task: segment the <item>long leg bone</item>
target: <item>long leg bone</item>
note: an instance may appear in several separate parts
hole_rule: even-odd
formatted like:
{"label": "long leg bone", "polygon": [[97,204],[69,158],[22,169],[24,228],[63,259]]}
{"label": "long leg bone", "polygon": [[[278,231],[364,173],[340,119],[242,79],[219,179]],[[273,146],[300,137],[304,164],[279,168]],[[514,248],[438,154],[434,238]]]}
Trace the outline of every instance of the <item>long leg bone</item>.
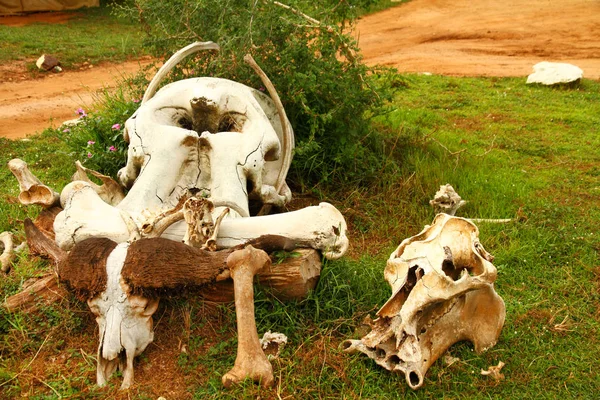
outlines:
{"label": "long leg bone", "polygon": [[274,379],[271,365],[261,347],[256,328],[254,309],[253,278],[255,274],[271,263],[267,253],[248,245],[245,249],[236,251],[230,254],[227,260],[227,264],[231,272],[234,284],[236,315],[238,331],[238,344],[237,355],[234,367],[222,377],[223,384],[227,387],[234,383],[241,382],[248,377],[266,387],[271,385]]}
{"label": "long leg bone", "polygon": [[8,167],[17,179],[20,186],[20,193],[18,197],[19,201],[25,205],[37,204],[47,208],[58,204],[59,198],[59,194],[44,184],[28,170],[27,164],[22,160],[18,159],[14,159],[8,162]]}

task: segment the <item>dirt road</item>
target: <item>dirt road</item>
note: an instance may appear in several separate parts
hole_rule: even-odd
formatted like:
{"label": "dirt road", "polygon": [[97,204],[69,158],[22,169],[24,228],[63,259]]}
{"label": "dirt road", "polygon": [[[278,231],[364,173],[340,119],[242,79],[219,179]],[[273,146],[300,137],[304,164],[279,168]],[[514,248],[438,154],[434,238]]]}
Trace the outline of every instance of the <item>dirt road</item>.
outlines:
{"label": "dirt road", "polygon": [[12,81],[3,81],[0,85],[0,137],[17,138],[39,132],[48,127],[58,127],[63,121],[76,118],[76,111],[80,106],[86,110],[93,104],[97,94],[106,88],[112,87],[125,76],[130,75],[140,70],[141,66],[149,63],[145,61],[132,61],[116,65],[95,66],[84,70],[70,71],[66,70],[60,73],[50,73],[41,79],[29,80],[23,80],[11,70],[9,74],[5,71],[5,76],[11,76]]}
{"label": "dirt road", "polygon": [[552,61],[573,63],[584,70],[584,78],[600,79],[600,0],[588,0],[414,0],[402,5],[365,18],[358,24],[359,44],[368,63],[395,66],[402,72],[429,72],[439,74],[463,76],[526,76],[532,72],[531,67],[539,61]]}
{"label": "dirt road", "polygon": [[[527,76],[535,63],[546,60],[572,63],[582,68],[586,78],[600,79],[600,0],[532,0],[525,2],[518,0],[414,0],[406,4],[363,18],[358,25],[359,43],[367,63],[396,66],[400,72],[426,72],[462,76]],[[94,93],[106,86],[111,86],[121,75],[134,72],[139,68],[138,62],[130,62],[121,65],[98,67],[82,71],[66,71],[60,74],[49,74],[44,78],[30,81],[21,79],[12,66],[0,66],[0,136],[15,138],[35,133],[51,125],[57,126],[63,121],[75,117],[74,110],[81,106],[85,108],[92,104]]]}

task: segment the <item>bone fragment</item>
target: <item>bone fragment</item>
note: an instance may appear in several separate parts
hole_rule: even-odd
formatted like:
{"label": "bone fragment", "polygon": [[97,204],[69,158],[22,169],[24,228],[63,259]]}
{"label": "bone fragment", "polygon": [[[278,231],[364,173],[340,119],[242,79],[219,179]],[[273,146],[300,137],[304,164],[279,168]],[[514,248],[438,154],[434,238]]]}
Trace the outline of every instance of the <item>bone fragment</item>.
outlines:
{"label": "bone fragment", "polygon": [[13,234],[9,232],[2,232],[0,235],[0,242],[3,246],[2,250],[2,254],[0,256],[0,260],[1,272],[8,273],[11,267],[12,262],[16,256],[14,249]]}
{"label": "bone fragment", "polygon": [[260,344],[264,352],[269,360],[273,360],[278,358],[281,352],[287,343],[288,339],[287,336],[281,333],[267,331],[260,340]]}
{"label": "bone fragment", "polygon": [[434,199],[429,202],[433,206],[436,213],[445,213],[453,216],[459,208],[466,204],[466,201],[462,200],[462,199],[450,184],[440,186],[439,191],[435,193]]}
{"label": "bone fragment", "polygon": [[249,378],[265,387],[271,386],[274,380],[271,364],[263,352],[259,340],[255,321],[253,283],[254,275],[270,264],[270,259],[264,251],[255,249],[250,245],[241,250],[235,251],[228,257],[227,262],[234,282],[236,315],[238,331],[238,344],[236,360],[233,368],[222,377],[223,384],[227,387]]}
{"label": "bone fragment", "polygon": [[413,390],[421,387],[429,367],[454,343],[464,340],[470,340],[478,353],[486,350],[495,345],[505,321],[505,304],[495,291],[493,284],[497,275],[492,256],[487,253],[479,241],[477,227],[466,219],[454,217],[442,213],[437,215],[432,225],[413,237],[404,240],[392,254],[388,260],[384,275],[392,290],[392,295],[377,313],[379,318],[373,322],[371,332],[359,340],[349,340],[344,343],[346,352],[363,352],[385,369],[404,375],[407,383]]}
{"label": "bone fragment", "polygon": [[491,366],[486,370],[481,369],[481,375],[487,376],[491,376],[493,378],[497,381],[503,380],[506,377],[501,372],[502,368],[506,365],[503,361],[499,361],[498,365],[496,366]]}
{"label": "bone fragment", "polygon": [[59,196],[56,192],[44,184],[35,176],[30,172],[25,161],[18,159],[13,159],[8,162],[8,166],[18,181],[20,186],[20,193],[18,197],[19,201],[25,205],[37,204],[47,208],[58,204]]}
{"label": "bone fragment", "polygon": [[[76,161],[77,172],[72,176],[72,181],[83,181],[89,183],[99,196],[103,200],[110,205],[115,206],[122,201],[125,196],[121,185],[110,177],[93,170],[87,168],[82,165],[80,161]],[[88,173],[104,182],[100,186],[89,179]]]}

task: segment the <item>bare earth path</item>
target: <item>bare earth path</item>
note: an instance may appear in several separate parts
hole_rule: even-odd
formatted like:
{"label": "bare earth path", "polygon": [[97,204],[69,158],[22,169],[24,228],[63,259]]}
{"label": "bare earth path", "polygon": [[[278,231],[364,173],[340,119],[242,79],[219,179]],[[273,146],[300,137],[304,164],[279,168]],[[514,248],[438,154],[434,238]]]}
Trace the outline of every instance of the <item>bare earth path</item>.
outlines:
{"label": "bare earth path", "polygon": [[402,5],[365,18],[358,24],[359,42],[367,63],[394,66],[402,72],[428,72],[440,74],[462,76],[526,76],[532,72],[531,67],[539,61],[569,62],[584,69],[584,78],[600,79],[600,1],[593,0],[415,0]]}
{"label": "bare earth path", "polygon": [[[546,60],[572,63],[582,68],[586,78],[600,79],[600,0],[531,0],[527,2],[520,0],[414,0],[408,3],[364,18],[358,24],[359,43],[367,63],[394,66],[401,72],[424,72],[461,76],[527,76],[535,63]],[[129,62],[121,65],[99,66],[83,71],[66,71],[60,74],[50,74],[41,79],[7,82],[6,69],[0,66],[0,137],[18,138],[38,132],[51,125],[58,126],[62,121],[73,118],[75,109],[92,105],[94,92],[112,84],[123,74],[134,73],[139,67],[138,62]]]}

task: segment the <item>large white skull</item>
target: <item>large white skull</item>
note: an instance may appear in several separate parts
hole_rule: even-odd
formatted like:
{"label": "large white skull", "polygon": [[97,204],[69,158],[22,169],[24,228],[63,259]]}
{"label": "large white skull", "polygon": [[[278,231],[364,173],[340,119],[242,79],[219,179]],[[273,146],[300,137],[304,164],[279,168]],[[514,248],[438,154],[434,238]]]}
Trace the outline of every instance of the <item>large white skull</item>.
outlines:
{"label": "large white skull", "polygon": [[468,220],[439,213],[430,226],[415,236],[404,240],[388,259],[385,276],[392,289],[392,296],[377,313],[379,318],[372,323],[372,331],[360,340],[345,341],[345,351],[350,352],[361,352],[366,354],[382,367],[404,375],[409,386],[414,389],[421,386],[428,368],[453,344],[466,339],[473,343],[477,352],[485,351],[496,343],[505,320],[505,304],[494,290],[493,283],[496,278],[496,269],[491,262],[493,258],[478,241],[478,228]]}
{"label": "large white skull", "polygon": [[159,299],[149,299],[128,293],[127,286],[122,282],[121,271],[125,261],[129,244],[123,243],[116,246],[106,260],[107,285],[104,291],[88,301],[89,308],[96,316],[96,320],[99,327],[99,344],[97,356],[97,384],[103,386],[118,367],[123,373],[123,382],[120,389],[127,389],[133,382],[134,376],[133,361],[134,357],[142,353],[153,340],[153,324],[152,315],[158,307]]}
{"label": "large white skull", "polygon": [[132,214],[144,209],[154,212],[173,207],[186,190],[200,191],[216,205],[215,214],[220,212],[219,206],[228,206],[240,216],[249,216],[248,198],[255,198],[264,203],[282,204],[289,199],[289,189],[283,197],[278,194],[273,186],[279,170],[281,124],[273,103],[262,93],[237,82],[216,78],[205,77],[182,80],[165,86],[152,98],[145,103],[126,123],[125,137],[129,142],[127,166],[118,173],[122,184],[132,188],[118,207]]}

